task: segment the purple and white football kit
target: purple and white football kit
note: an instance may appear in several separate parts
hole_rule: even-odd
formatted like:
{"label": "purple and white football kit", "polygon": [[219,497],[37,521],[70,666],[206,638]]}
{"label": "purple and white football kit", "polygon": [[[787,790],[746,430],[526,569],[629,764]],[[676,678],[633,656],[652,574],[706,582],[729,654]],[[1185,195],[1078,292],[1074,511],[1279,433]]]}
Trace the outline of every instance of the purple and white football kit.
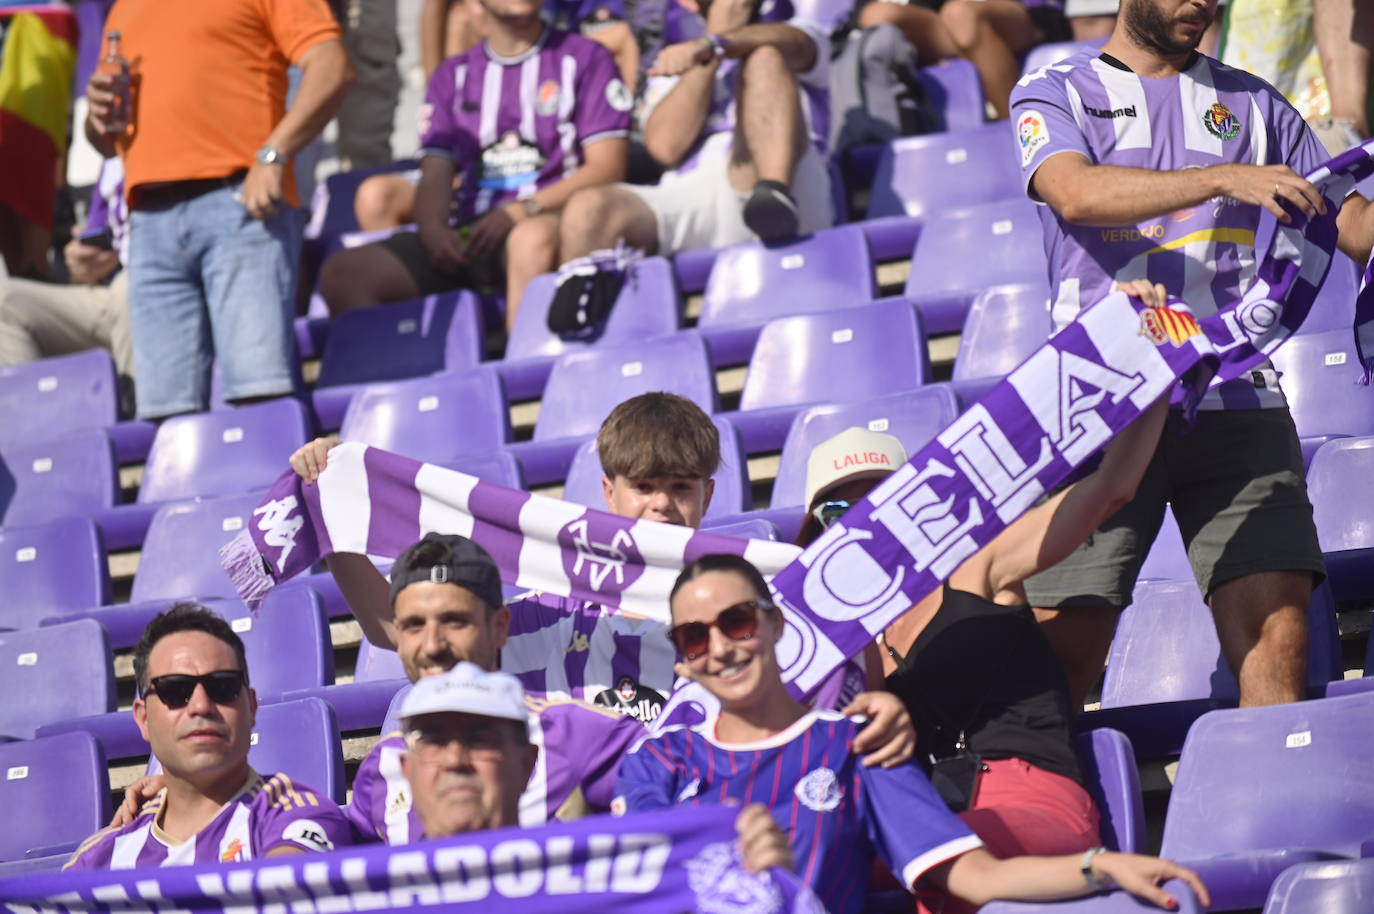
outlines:
{"label": "purple and white football kit", "polygon": [[835,712],[813,711],[770,739],[746,744],[726,744],[715,741],[713,723],[694,728],[671,728],[641,741],[622,762],[615,806],[616,813],[666,809],[682,805],[763,803],[788,835],[797,861],[797,872],[833,914],[862,911],[875,851],[906,886],[913,886],[924,873],[983,844],[951,813],[914,762],[888,769],[865,767],[851,749],[860,725]]}
{"label": "purple and white football kit", "polygon": [[238,862],[259,859],[275,848],[286,846],[321,853],[352,844],[352,831],[342,810],[326,797],[280,773],[268,777],[252,772],[240,791],[224,805],[214,819],[191,838],[179,843],[160,830],[166,798],[166,788],[145,804],[133,821],[120,828],[106,828],[84,841],[63,869],[112,869]]}

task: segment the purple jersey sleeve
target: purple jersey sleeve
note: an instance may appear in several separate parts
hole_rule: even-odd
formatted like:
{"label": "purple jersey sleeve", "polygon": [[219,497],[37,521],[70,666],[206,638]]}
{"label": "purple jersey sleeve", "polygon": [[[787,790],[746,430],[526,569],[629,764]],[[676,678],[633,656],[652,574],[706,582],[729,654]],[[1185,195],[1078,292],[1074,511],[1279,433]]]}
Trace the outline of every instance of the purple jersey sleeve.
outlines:
{"label": "purple jersey sleeve", "polygon": [[668,809],[674,806],[679,771],[665,750],[666,744],[662,737],[646,739],[626,754],[621,763],[611,812],[618,815],[631,812]]}
{"label": "purple jersey sleeve", "polygon": [[577,137],[584,147],[600,139],[617,138],[627,136],[630,124],[630,113],[634,102],[632,94],[619,76],[612,55],[604,47],[593,43],[590,48],[585,72],[579,80],[578,88],[577,109],[573,117]]}
{"label": "purple jersey sleeve", "polygon": [[455,121],[455,72],[459,58],[455,57],[447,60],[436,69],[429,82],[424,103],[419,112],[420,156],[434,155],[455,159],[462,143],[469,139]]}
{"label": "purple jersey sleeve", "polygon": [[355,842],[362,843],[385,841],[384,816],[386,785],[380,770],[381,753],[374,748],[365,758],[359,767],[352,786],[352,796],[343,811],[353,830]]}
{"label": "purple jersey sleeve", "polygon": [[343,811],[331,800],[307,786],[293,781],[283,773],[268,777],[254,821],[254,842],[258,856],[264,856],[277,847],[293,847],[309,852],[327,852],[353,843],[353,829]]}
{"label": "purple jersey sleeve", "polygon": [[582,782],[582,792],[590,807],[599,813],[609,810],[615,797],[620,769],[626,754],[634,743],[645,735],[645,728],[638,720],[627,715],[609,719],[602,713],[592,711],[579,716],[579,727],[586,726],[589,731]]}
{"label": "purple jersey sleeve", "polygon": [[1012,94],[1011,105],[1014,140],[1026,192],[1036,199],[1030,190],[1031,180],[1042,163],[1051,156],[1064,152],[1076,152],[1093,162],[1094,157],[1071,111],[1067,88],[1066,66],[1050,65],[1021,78]]}
{"label": "purple jersey sleeve", "polygon": [[870,840],[891,870],[908,887],[912,887],[923,874],[937,866],[982,845],[981,840],[949,810],[915,762],[890,768],[857,766],[856,777]]}

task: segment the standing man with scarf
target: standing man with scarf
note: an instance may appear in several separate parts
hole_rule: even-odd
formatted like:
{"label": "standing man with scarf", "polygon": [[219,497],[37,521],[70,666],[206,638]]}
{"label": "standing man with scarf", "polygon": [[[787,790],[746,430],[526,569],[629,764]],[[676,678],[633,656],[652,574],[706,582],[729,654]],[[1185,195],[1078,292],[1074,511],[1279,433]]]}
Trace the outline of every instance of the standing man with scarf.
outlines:
{"label": "standing man with scarf", "polygon": [[[1326,208],[1318,189],[1302,178],[1328,157],[1295,109],[1264,81],[1195,51],[1216,12],[1216,0],[1123,0],[1118,26],[1102,50],[1090,49],[1025,76],[1012,95],[1012,120],[1027,192],[1042,208],[1056,329],[1112,290],[1112,283],[1148,278],[1184,300],[1200,319],[1237,300],[1255,276],[1255,236],[1263,208],[1287,224],[1286,204],[1310,215]],[[1189,433],[1181,414],[1173,412],[1135,500],[1118,512],[1063,563],[1026,581],[1026,592],[1069,674],[1075,701],[1080,702],[1101,673],[1120,610],[1130,603],[1138,573],[1161,524],[1166,503],[1172,503],[1197,581],[1213,613],[1223,653],[1239,681],[1242,706],[1279,703],[1301,699],[1305,684],[1306,607],[1325,570],[1308,501],[1297,435],[1275,372],[1267,367],[1209,392]],[[1361,264],[1368,258],[1374,225],[1368,201],[1352,195],[1339,212],[1340,248]]]}

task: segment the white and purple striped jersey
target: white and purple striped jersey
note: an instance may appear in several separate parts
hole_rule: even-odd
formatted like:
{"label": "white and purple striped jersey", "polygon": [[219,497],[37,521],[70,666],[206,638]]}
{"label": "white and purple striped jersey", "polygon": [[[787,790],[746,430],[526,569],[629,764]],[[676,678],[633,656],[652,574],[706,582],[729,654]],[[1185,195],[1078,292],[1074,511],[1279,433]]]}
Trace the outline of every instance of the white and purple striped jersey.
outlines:
{"label": "white and purple striped jersey", "polygon": [[537,43],[523,54],[507,58],[495,54],[485,41],[441,64],[431,78],[420,116],[421,154],[451,158],[461,179],[455,194],[455,219],[461,225],[499,205],[529,195],[570,175],[584,163],[584,149],[601,140],[626,137],[628,133],[633,97],[618,75],[612,55],[602,46],[583,37],[546,28]]}
{"label": "white and purple striped jersey", "polygon": [[622,762],[614,812],[619,813],[666,809],[685,804],[763,803],[789,837],[797,863],[797,872],[833,914],[863,911],[875,851],[908,888],[930,870],[983,844],[947,807],[913,761],[890,769],[865,767],[851,749],[860,725],[835,712],[813,711],[770,739],[746,744],[720,744],[713,738],[714,725],[669,728],[640,742]]}
{"label": "white and purple striped jersey", "polygon": [[[539,750],[537,763],[520,801],[520,824],[525,827],[539,826],[557,817],[564,820],[610,811],[620,763],[630,746],[645,733],[643,726],[633,718],[582,702],[526,696],[530,740]],[[361,841],[383,841],[392,845],[405,844],[423,837],[423,827],[412,807],[410,788],[400,768],[400,757],[406,750],[403,735],[395,733],[385,736],[365,758],[355,777],[352,796],[345,812]]]}
{"label": "white and purple striped jersey", "polygon": [[[1028,194],[1033,175],[1047,158],[1066,151],[1083,155],[1090,163],[1166,171],[1233,163],[1257,165],[1288,164],[1299,174],[1307,173],[1329,158],[1296,110],[1261,78],[1197,53],[1182,74],[1164,78],[1141,77],[1113,57],[1096,50],[1086,50],[1023,77],[1012,94],[1012,117],[1022,172]],[[1236,300],[1255,277],[1255,236],[1262,208],[1220,196],[1197,206],[1133,225],[1106,227],[1069,224],[1047,206],[1041,209],[1056,329],[1071,321],[1080,309],[1109,294],[1112,282],[1148,278],[1184,300],[1198,317],[1211,316],[1221,305]],[[1271,371],[1260,371],[1210,392],[1201,404],[1204,409],[1276,407],[1286,404]]]}
{"label": "white and purple striped jersey", "polygon": [[280,773],[265,777],[251,770],[247,782],[195,836],[179,842],[164,833],[160,826],[165,815],[166,788],[145,804],[133,821],[120,828],[105,828],[81,844],[63,869],[125,869],[258,860],[277,847],[288,846],[321,853],[352,844],[352,831],[342,810],[328,798]]}

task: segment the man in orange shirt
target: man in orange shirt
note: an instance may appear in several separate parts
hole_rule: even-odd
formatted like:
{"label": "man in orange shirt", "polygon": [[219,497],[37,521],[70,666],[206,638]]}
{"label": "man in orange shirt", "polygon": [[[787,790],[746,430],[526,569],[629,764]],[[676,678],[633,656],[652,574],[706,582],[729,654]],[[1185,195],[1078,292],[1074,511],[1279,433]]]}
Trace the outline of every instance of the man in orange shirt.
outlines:
{"label": "man in orange shirt", "polygon": [[[130,213],[130,294],[139,417],[160,418],[208,407],[211,360],[218,357],[225,400],[241,402],[286,394],[292,390],[294,287],[301,229],[290,159],[332,119],[354,79],[337,24],[323,0],[199,0],[172,4],[155,0],[118,0],[107,19],[107,30],[121,32],[120,52],[130,63],[133,89],[127,129],[112,130],[112,77],[98,73],[89,82],[86,135],[101,154],[123,158]],[[286,109],[287,69],[295,63],[302,76],[291,110]]]}

